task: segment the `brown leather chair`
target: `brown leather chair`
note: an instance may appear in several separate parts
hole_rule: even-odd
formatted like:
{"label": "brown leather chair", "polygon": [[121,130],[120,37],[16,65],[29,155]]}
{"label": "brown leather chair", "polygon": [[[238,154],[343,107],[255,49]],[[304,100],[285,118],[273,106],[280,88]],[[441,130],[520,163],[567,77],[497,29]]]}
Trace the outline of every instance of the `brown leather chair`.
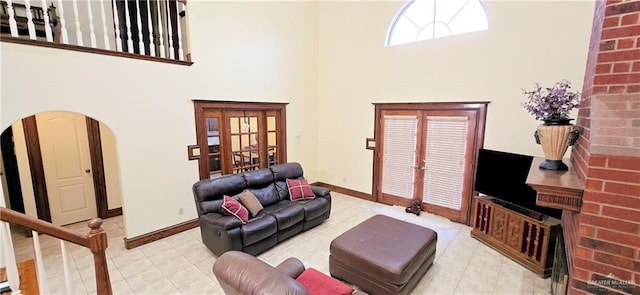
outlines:
{"label": "brown leather chair", "polygon": [[[216,261],[213,266],[213,272],[225,293],[229,295],[251,294],[255,295],[264,294],[278,294],[305,295],[310,293],[295,279],[305,271],[305,267],[301,261],[296,258],[291,257],[274,267],[255,257],[246,253],[238,251],[228,251],[221,255]],[[367,294],[356,290],[351,294]]]}

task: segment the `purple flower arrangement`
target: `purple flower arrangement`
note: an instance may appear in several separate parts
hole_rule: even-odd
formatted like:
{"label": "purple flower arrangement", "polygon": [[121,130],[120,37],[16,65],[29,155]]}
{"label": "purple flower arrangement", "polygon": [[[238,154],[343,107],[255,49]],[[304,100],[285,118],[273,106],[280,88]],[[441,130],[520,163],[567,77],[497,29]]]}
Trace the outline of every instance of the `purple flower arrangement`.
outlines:
{"label": "purple flower arrangement", "polygon": [[530,91],[522,89],[523,93],[528,96],[528,100],[521,105],[538,120],[564,120],[568,119],[568,115],[571,110],[580,106],[580,93],[568,91],[571,87],[571,83],[564,79],[549,88],[543,88],[537,82],[535,88]]}

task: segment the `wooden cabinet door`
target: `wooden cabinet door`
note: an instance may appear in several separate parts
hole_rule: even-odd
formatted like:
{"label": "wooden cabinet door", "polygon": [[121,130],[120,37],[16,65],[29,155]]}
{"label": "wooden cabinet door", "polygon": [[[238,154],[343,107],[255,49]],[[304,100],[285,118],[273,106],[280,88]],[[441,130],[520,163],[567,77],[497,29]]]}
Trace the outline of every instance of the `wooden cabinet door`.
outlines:
{"label": "wooden cabinet door", "polygon": [[522,235],[523,229],[524,219],[515,213],[511,213],[509,219],[507,227],[507,238],[505,244],[511,248],[515,251],[520,251],[522,244]]}
{"label": "wooden cabinet door", "polygon": [[507,237],[507,228],[509,213],[505,210],[501,208],[497,207],[492,207],[493,213],[490,233],[491,237],[499,241],[504,242]]}

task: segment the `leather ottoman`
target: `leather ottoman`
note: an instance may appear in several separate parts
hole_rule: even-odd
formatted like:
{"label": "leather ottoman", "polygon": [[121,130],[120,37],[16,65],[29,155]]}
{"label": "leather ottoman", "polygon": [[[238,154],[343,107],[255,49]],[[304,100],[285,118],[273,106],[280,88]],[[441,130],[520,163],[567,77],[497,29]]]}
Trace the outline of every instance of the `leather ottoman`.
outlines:
{"label": "leather ottoman", "polygon": [[437,233],[430,229],[382,215],[375,215],[342,234],[333,240],[330,245],[330,255],[329,260],[330,272],[333,277],[344,280],[371,294],[409,294],[433,263],[436,251]]}

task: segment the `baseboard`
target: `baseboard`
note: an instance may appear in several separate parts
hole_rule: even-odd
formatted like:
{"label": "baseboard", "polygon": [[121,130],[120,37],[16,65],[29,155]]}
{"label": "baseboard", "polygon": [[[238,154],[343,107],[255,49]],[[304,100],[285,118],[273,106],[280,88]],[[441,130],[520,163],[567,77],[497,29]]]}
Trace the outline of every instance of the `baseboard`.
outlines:
{"label": "baseboard", "polygon": [[338,193],[339,193],[359,198],[366,200],[373,201],[373,196],[370,194],[365,193],[346,188],[334,185],[321,182],[315,182],[310,185],[313,185],[327,188]]}
{"label": "baseboard", "polygon": [[111,209],[107,210],[106,215],[105,213],[105,218],[109,218],[118,216],[122,215],[122,209],[121,207],[119,208]]}
{"label": "baseboard", "polygon": [[128,239],[129,238],[124,238],[125,249],[131,249],[145,244],[150,243],[175,234],[188,230],[199,226],[198,218],[188,221],[165,228],[152,232],[139,236]]}

